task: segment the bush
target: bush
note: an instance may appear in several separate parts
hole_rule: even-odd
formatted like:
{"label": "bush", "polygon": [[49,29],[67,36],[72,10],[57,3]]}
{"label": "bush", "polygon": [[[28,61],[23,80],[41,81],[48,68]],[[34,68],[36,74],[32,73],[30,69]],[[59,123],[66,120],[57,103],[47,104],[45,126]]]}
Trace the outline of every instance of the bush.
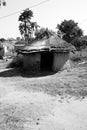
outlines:
{"label": "bush", "polygon": [[23,67],[23,56],[20,54],[18,54],[18,55],[14,57],[12,61],[9,65],[8,67],[13,67],[11,68],[19,67]]}
{"label": "bush", "polygon": [[76,51],[75,54],[71,53],[70,52],[70,57],[69,57],[71,61],[76,62],[80,62],[82,59],[82,55],[81,51]]}
{"label": "bush", "polygon": [[81,61],[81,57],[74,57],[73,56],[72,61],[77,62]]}
{"label": "bush", "polygon": [[87,39],[84,37],[79,37],[78,39],[78,37],[74,39],[71,43],[71,44],[75,46],[77,50],[81,50],[85,48],[86,48],[87,44]]}

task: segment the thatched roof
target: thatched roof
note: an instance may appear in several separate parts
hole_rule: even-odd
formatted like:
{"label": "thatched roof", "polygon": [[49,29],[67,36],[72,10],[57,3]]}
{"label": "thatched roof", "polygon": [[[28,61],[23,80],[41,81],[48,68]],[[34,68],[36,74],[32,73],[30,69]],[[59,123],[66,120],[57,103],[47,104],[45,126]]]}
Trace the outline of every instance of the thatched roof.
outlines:
{"label": "thatched roof", "polygon": [[25,49],[19,50],[19,53],[25,54],[28,53],[32,53],[46,51],[53,51],[60,52],[71,51],[75,50],[75,47],[63,40],[57,36],[53,36],[47,39],[36,40],[34,41],[29,45],[24,48]]}

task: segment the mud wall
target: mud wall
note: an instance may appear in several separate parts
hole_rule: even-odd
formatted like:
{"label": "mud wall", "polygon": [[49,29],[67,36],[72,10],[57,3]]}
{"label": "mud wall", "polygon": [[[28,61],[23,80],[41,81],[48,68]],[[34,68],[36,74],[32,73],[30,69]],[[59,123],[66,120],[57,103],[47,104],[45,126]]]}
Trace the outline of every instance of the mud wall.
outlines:
{"label": "mud wall", "polygon": [[55,71],[59,71],[64,65],[69,58],[69,52],[61,52],[63,53],[59,52],[55,52],[54,55],[53,63],[52,70]]}
{"label": "mud wall", "polygon": [[0,48],[0,59],[2,59],[4,55],[4,49],[2,48]]}
{"label": "mud wall", "polygon": [[40,71],[40,53],[33,53],[35,54],[24,55],[23,62],[23,67],[25,70],[37,72],[38,71]]}

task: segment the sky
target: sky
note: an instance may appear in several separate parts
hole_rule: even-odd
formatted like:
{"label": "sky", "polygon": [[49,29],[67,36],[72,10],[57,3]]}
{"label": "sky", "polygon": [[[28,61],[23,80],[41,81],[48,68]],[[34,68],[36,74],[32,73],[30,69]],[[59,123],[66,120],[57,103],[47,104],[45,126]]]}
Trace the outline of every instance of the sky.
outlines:
{"label": "sky", "polygon": [[[78,26],[84,31],[84,35],[87,35],[87,0],[10,0],[6,0],[7,4],[7,6],[5,7],[1,7],[0,10],[0,38],[4,37],[5,38],[15,38],[21,36],[18,28],[19,24],[19,23],[18,19],[20,14],[24,9],[28,8],[33,11],[34,17],[30,20],[36,22],[42,27],[48,27],[48,28],[53,30],[56,31],[56,27],[58,23],[59,25],[62,21],[66,20],[70,20],[71,19],[75,21],[76,22],[78,22]],[[2,16],[6,16],[10,14],[15,13],[15,12],[19,12],[15,14],[8,17],[4,17]],[[41,4],[37,6],[33,6],[39,3],[42,2],[44,3]],[[42,1],[46,1],[44,2]]]}

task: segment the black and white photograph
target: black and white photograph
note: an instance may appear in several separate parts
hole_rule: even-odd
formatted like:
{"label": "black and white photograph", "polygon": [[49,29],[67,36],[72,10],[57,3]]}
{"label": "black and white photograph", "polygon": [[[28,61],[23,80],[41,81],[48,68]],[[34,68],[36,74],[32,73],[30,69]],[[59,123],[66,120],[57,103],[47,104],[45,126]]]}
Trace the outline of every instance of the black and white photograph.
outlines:
{"label": "black and white photograph", "polygon": [[0,0],[0,130],[87,130],[87,13],[87,0]]}

